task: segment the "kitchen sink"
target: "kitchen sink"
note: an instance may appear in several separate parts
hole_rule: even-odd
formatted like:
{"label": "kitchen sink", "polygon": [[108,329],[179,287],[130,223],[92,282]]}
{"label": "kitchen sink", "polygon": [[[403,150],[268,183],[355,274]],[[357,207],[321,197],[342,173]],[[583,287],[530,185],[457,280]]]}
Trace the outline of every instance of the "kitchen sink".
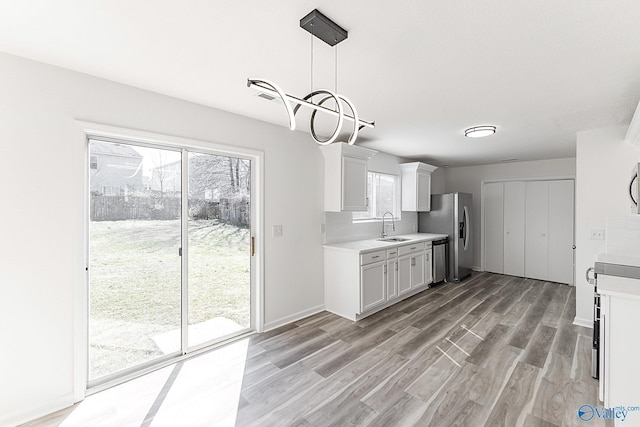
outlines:
{"label": "kitchen sink", "polygon": [[411,239],[406,238],[396,237],[391,237],[387,238],[381,238],[377,239],[378,241],[389,242],[402,242],[410,240]]}

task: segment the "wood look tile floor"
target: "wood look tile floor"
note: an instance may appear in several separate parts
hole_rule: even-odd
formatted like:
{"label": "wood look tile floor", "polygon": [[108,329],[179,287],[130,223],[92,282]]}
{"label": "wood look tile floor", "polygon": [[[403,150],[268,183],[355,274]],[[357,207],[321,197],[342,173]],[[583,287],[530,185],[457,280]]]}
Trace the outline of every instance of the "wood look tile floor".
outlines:
{"label": "wood look tile floor", "polygon": [[[55,425],[144,426],[438,426],[543,426],[614,426],[612,421],[595,417],[586,423],[577,416],[580,405],[602,408],[597,396],[597,381],[591,378],[591,330],[571,324],[575,314],[575,288],[560,284],[486,273],[476,273],[462,282],[438,285],[356,323],[325,312],[210,352],[94,395],[77,405],[26,425],[31,426]],[[629,413],[626,425],[640,425],[640,414]]]}

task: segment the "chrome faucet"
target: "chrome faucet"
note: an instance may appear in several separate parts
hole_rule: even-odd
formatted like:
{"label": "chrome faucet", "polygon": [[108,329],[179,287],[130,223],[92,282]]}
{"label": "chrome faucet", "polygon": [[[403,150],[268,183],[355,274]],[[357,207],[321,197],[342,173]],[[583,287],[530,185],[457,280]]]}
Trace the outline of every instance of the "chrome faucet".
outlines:
{"label": "chrome faucet", "polygon": [[384,213],[382,219],[382,230],[381,237],[384,238],[388,235],[387,234],[385,228],[385,218],[387,214],[391,215],[392,225],[392,231],[395,231],[395,223],[393,215],[391,212],[388,211]]}

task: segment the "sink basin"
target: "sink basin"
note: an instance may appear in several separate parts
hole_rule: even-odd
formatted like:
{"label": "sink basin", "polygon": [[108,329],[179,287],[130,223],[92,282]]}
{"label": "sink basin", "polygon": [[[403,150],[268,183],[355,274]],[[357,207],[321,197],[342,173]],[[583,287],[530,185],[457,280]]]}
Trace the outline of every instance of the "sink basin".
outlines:
{"label": "sink basin", "polygon": [[410,240],[411,239],[406,238],[396,237],[391,237],[387,238],[381,238],[377,239],[378,241],[389,242],[402,242]]}

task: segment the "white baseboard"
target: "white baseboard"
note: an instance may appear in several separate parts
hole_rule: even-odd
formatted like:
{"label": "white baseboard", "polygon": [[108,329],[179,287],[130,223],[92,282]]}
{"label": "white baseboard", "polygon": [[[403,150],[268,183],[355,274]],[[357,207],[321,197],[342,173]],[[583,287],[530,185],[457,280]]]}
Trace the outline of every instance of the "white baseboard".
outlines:
{"label": "white baseboard", "polygon": [[274,321],[268,322],[264,324],[263,329],[264,333],[268,331],[287,324],[291,323],[320,312],[325,310],[324,304],[305,310],[301,311]]}
{"label": "white baseboard", "polygon": [[74,404],[74,396],[72,392],[65,395],[39,403],[36,407],[31,407],[26,410],[18,410],[8,414],[3,414],[0,418],[0,426],[16,426],[36,419],[69,407]]}
{"label": "white baseboard", "polygon": [[591,319],[586,319],[575,317],[577,318],[574,318],[573,324],[579,326],[590,328],[593,328],[593,320]]}
{"label": "white baseboard", "polygon": [[479,266],[472,266],[472,270],[478,272],[483,272],[484,270]]}

